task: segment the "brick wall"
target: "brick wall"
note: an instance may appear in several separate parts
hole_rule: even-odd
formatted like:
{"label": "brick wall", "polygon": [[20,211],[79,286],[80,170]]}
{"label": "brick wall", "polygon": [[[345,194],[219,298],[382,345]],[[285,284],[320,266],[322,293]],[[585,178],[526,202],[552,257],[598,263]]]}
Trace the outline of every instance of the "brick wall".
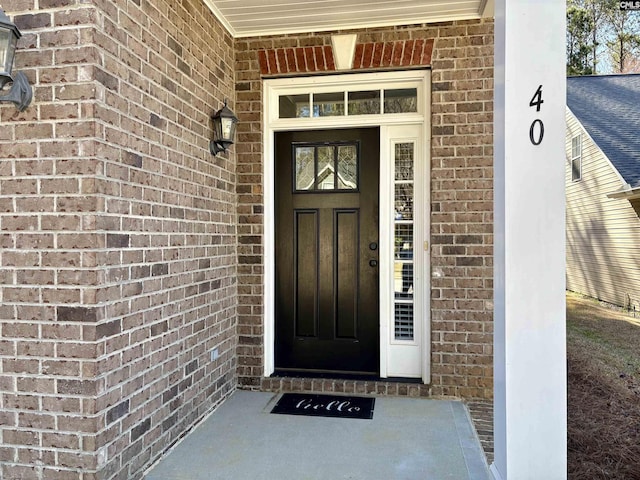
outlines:
{"label": "brick wall", "polygon": [[[260,49],[331,45],[329,34],[243,39],[234,42],[199,0],[162,1],[5,0],[2,5],[23,31],[16,68],[25,71],[34,87],[34,103],[21,114],[11,105],[0,105],[0,362],[0,475],[6,479],[137,479],[146,466],[235,387],[238,375],[243,386],[262,385],[262,227],[263,217]],[[490,398],[492,390],[492,22],[468,22],[359,31],[359,43],[433,39],[432,150],[432,283],[433,381],[429,394]],[[208,153],[209,117],[226,97],[241,120],[236,152],[214,158]],[[215,347],[221,357],[210,360]]]}
{"label": "brick wall", "polygon": [[[411,44],[433,40],[432,64],[432,116],[431,120],[432,260],[432,384],[430,389],[403,389],[421,394],[456,396],[468,398],[492,398],[492,386],[493,171],[492,130],[493,114],[493,21],[462,21],[444,24],[363,30],[357,32],[359,44]],[[239,209],[239,327],[238,370],[240,383],[249,388],[273,388],[272,381],[262,381],[263,329],[262,204],[262,94],[261,71],[270,60],[260,51],[276,49],[295,52],[305,47],[325,47],[331,45],[331,33],[240,39],[236,40],[236,75],[237,109],[240,119],[240,144],[237,148]],[[344,382],[325,382],[322,389],[343,388]]]}
{"label": "brick wall", "polygon": [[[234,154],[209,155],[210,116],[228,97],[234,109],[233,41],[200,0],[169,1],[4,0],[3,7],[22,30],[16,69],[25,71],[34,88],[34,102],[24,113],[17,113],[13,105],[0,105],[0,362],[0,477],[4,479],[135,479],[164,450],[236,387],[236,167]],[[219,358],[211,360],[212,349],[218,348]]]}

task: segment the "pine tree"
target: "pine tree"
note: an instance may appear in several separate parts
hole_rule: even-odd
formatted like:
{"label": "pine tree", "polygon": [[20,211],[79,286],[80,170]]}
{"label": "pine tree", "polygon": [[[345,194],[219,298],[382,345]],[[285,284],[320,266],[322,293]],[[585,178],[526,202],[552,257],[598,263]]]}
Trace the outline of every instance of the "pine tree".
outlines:
{"label": "pine tree", "polygon": [[592,48],[592,74],[598,73],[600,60],[602,53],[602,39],[606,24],[607,14],[608,8],[605,0],[583,0],[583,6],[588,12],[591,18],[592,25],[591,38],[590,44]]}
{"label": "pine tree", "polygon": [[609,1],[608,19],[609,35],[609,39],[606,43],[610,57],[613,72],[618,73],[629,73],[632,69],[632,64],[636,63],[637,58],[640,54],[640,22],[638,16],[640,12],[635,12],[620,10],[618,1]]}
{"label": "pine tree", "polygon": [[592,42],[595,23],[592,17],[587,9],[577,2],[571,2],[567,9],[567,75],[586,75],[594,73],[595,57],[595,47]]}

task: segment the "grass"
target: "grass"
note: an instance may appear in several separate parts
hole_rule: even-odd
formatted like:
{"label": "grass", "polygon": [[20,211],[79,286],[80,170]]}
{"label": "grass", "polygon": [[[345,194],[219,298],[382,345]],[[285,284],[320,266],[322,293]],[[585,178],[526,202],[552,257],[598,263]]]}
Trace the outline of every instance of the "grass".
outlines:
{"label": "grass", "polygon": [[569,293],[567,297],[567,350],[568,384],[568,473],[571,480],[590,480],[605,479],[640,480],[640,321],[621,310],[608,307],[594,300]]}

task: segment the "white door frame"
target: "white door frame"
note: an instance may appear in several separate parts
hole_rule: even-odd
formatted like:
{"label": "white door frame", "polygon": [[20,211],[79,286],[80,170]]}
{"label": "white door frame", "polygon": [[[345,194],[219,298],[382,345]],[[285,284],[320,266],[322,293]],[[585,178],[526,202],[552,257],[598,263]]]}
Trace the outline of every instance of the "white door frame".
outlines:
{"label": "white door frame", "polygon": [[[263,171],[264,193],[264,367],[263,374],[267,377],[273,374],[275,367],[275,201],[274,133],[278,131],[316,129],[328,129],[380,126],[380,155],[381,169],[380,204],[380,377],[401,376],[404,370],[389,366],[398,355],[417,358],[418,365],[413,373],[402,375],[421,378],[424,383],[430,383],[430,270],[429,266],[430,194],[430,89],[430,70],[410,70],[410,71],[289,78],[265,80],[263,85],[264,159]],[[388,178],[391,143],[404,140],[416,142],[416,180],[423,180],[416,190],[421,196],[415,198],[414,204],[421,204],[415,213],[420,230],[416,232],[414,267],[416,286],[420,284],[420,292],[415,293],[414,317],[416,322],[416,340],[404,348],[391,338],[393,327],[389,312],[393,312],[393,303],[383,286],[393,285],[389,279],[384,279],[383,270],[393,271],[393,259],[389,228],[393,228],[393,189],[388,187],[394,183]],[[412,113],[279,119],[279,95],[307,94],[311,92],[362,91],[384,89],[418,88],[418,112]],[[402,126],[407,126],[408,134],[402,134]],[[383,172],[387,172],[387,178],[383,178]]]}

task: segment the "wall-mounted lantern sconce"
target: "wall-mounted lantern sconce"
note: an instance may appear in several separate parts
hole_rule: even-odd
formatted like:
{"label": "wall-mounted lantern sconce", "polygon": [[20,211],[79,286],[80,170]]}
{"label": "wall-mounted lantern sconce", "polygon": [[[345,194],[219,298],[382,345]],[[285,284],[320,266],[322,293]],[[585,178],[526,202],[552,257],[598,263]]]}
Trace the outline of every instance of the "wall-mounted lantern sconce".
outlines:
{"label": "wall-mounted lantern sconce", "polygon": [[2,9],[0,9],[0,93],[7,83],[12,82],[11,88],[8,94],[4,95],[0,95],[0,102],[10,102],[14,103],[19,111],[25,110],[32,100],[32,89],[24,73],[19,72],[13,77],[11,76],[17,42],[21,35],[17,27],[8,17]]}
{"label": "wall-mounted lantern sconce", "polygon": [[225,151],[228,147],[234,143],[236,128],[238,121],[234,114],[227,106],[227,102],[226,99],[223,108],[221,109],[212,116],[213,124],[213,138],[210,142],[210,151],[214,156],[221,152]]}

